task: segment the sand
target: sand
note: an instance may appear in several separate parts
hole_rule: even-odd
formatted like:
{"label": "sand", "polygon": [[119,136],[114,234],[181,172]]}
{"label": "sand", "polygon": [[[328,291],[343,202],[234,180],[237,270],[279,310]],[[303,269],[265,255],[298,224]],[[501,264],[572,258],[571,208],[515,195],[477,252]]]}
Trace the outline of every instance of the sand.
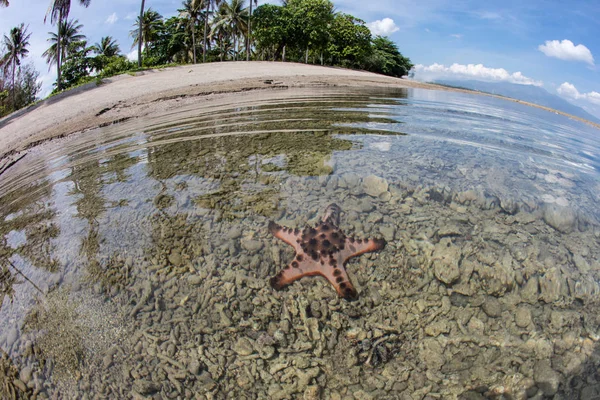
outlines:
{"label": "sand", "polygon": [[[48,140],[126,120],[181,106],[182,99],[188,104],[195,101],[221,101],[228,96],[238,96],[240,92],[263,90],[278,90],[296,87],[335,86],[417,88],[475,93],[468,91],[384,76],[367,72],[294,63],[258,62],[225,62],[208,64],[190,65],[141,72],[134,75],[125,74],[103,80],[102,84],[91,83],[42,101],[35,105],[16,112],[0,120],[0,173],[21,157],[25,150]],[[520,102],[568,116],[600,128],[600,125],[554,110],[528,103]],[[285,91],[279,94],[285,98]]]}

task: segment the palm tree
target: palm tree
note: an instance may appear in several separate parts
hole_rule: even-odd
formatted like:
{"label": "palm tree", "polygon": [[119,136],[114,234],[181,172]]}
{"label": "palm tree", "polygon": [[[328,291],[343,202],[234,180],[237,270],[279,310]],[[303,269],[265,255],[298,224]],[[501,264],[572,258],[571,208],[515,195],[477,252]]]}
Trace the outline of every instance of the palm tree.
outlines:
{"label": "palm tree", "polygon": [[[159,13],[150,8],[142,14],[141,23],[139,16],[134,26],[136,28],[130,31],[130,36],[134,39],[132,47],[135,47],[136,43],[138,45],[138,64],[140,64],[141,58],[139,54],[141,54],[142,44],[145,50],[147,48],[148,44],[156,40],[158,31],[159,31],[163,22],[162,17]],[[142,27],[138,31],[137,27]]]}
{"label": "palm tree", "polygon": [[107,37],[102,37],[100,42],[95,44],[92,48],[95,53],[103,55],[107,57],[112,57],[117,55],[120,53],[120,49],[115,39],[110,36],[105,36]]}
{"label": "palm tree", "polygon": [[[44,24],[49,14],[50,16],[50,21],[52,25],[68,19],[69,14],[71,5],[71,0],[52,0],[49,8],[44,19]],[[60,37],[58,37],[57,40],[58,47],[57,52],[58,57],[57,60],[57,89],[60,90],[61,88],[61,73],[60,69],[61,65],[61,48],[60,50],[61,42]],[[92,0],[79,0],[79,3],[83,6],[87,8]],[[60,27],[58,30],[60,36]]]}
{"label": "palm tree", "polygon": [[21,59],[27,56],[29,52],[27,48],[29,45],[29,39],[32,34],[27,32],[27,29],[22,22],[21,25],[13,28],[10,31],[9,36],[4,35],[3,42],[7,52],[4,54],[0,60],[0,66],[4,66],[5,73],[12,64],[12,89],[13,109],[16,106],[15,87],[16,66],[20,66]]}
{"label": "palm tree", "polygon": [[[138,20],[138,38],[143,36],[143,31],[142,33],[143,28],[142,24],[144,12],[145,2],[145,0],[142,0],[141,5],[140,14]],[[141,68],[142,64],[142,41],[138,41],[138,68]]]}
{"label": "palm tree", "polygon": [[183,4],[184,8],[178,11],[180,12],[179,16],[184,19],[188,21],[188,25],[191,30],[192,36],[193,58],[193,62],[195,65],[197,61],[196,50],[196,45],[195,34],[196,28],[198,21],[198,17],[200,16],[200,12],[204,4],[203,3],[204,0],[184,0]]}
{"label": "palm tree", "polygon": [[246,49],[247,47],[246,56],[246,61],[250,60],[251,38],[251,20],[253,9],[253,2],[255,6],[256,4],[257,6],[257,0],[250,0],[248,18],[247,27],[248,31],[247,38],[247,42]]}
{"label": "palm tree", "polygon": [[203,55],[203,62],[206,62],[207,43],[208,31],[208,21],[211,7],[213,7],[213,9],[221,4],[221,0],[204,0],[205,2],[206,9],[204,19],[204,32]]}
{"label": "palm tree", "polygon": [[61,63],[66,60],[69,55],[69,50],[72,44],[85,40],[85,35],[81,34],[80,31],[83,26],[78,20],[71,20],[67,21],[58,21],[58,32],[47,32],[51,36],[46,40],[52,45],[41,55],[46,58],[46,61],[49,65],[49,69],[55,64]]}
{"label": "palm tree", "polygon": [[9,1],[7,0],[0,0],[0,6],[8,7],[9,5]]}
{"label": "palm tree", "polygon": [[223,25],[228,26],[233,39],[235,59],[237,60],[237,54],[239,51],[239,43],[238,38],[243,35],[247,34],[247,21],[248,9],[244,7],[244,0],[230,0],[232,1],[222,3],[219,12],[219,18],[214,21],[213,29],[217,29]]}

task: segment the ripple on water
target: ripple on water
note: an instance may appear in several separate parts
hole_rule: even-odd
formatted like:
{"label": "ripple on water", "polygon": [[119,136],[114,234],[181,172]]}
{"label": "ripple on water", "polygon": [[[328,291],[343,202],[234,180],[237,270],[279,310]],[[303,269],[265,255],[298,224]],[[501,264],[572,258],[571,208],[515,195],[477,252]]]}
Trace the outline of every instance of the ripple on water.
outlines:
{"label": "ripple on water", "polygon": [[[324,89],[309,97],[301,95],[224,105],[198,105],[73,136],[35,151],[0,178],[0,397],[22,392],[39,397],[193,397],[196,393],[207,397],[316,398],[457,397],[545,397],[591,398],[598,390],[600,235],[598,207],[600,187],[597,131],[567,118],[499,99],[431,91],[348,91]],[[325,279],[303,279],[277,293],[268,286],[269,279],[292,259],[291,249],[274,240],[266,229],[269,220],[293,228],[316,223],[326,205],[335,202],[343,209],[342,228],[349,236],[386,238],[386,250],[354,259],[346,267],[360,297],[357,302],[340,301]]]}

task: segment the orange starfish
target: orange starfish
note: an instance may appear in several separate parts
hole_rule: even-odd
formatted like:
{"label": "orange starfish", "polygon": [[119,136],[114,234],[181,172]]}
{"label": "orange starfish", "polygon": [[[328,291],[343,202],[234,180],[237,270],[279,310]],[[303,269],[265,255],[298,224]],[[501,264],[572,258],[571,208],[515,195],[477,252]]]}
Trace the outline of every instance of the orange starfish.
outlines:
{"label": "orange starfish", "polygon": [[269,222],[269,231],[276,237],[293,247],[296,252],[294,260],[269,281],[274,289],[278,290],[305,276],[311,276],[320,275],[326,278],[335,288],[339,296],[349,300],[356,300],[359,295],[347,275],[345,265],[350,258],[366,253],[383,249],[387,243],[382,239],[369,239],[363,240],[346,237],[339,227],[339,223],[341,208],[335,204],[331,204],[327,208],[323,216],[317,226],[313,228],[307,226],[303,231],[281,226],[273,222]]}

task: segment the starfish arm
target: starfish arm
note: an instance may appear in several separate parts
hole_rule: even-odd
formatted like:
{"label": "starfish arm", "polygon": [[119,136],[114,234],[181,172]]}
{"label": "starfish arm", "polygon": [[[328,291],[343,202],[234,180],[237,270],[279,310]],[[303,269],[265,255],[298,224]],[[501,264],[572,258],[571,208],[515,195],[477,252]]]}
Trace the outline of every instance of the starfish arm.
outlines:
{"label": "starfish arm", "polygon": [[295,260],[289,265],[283,269],[276,275],[270,279],[271,286],[276,290],[280,290],[284,287],[305,276],[322,275],[321,269],[314,263],[304,261],[300,262]]}
{"label": "starfish arm", "polygon": [[345,244],[344,249],[342,252],[344,259],[345,260],[370,252],[381,250],[385,247],[386,243],[385,239],[368,239],[364,240],[351,238],[347,238]]}
{"label": "starfish arm", "polygon": [[275,223],[272,221],[270,221],[268,227],[271,234],[293,247],[297,252],[301,251],[300,245],[301,239],[301,234],[299,230],[295,230],[291,228],[284,227]]}
{"label": "starfish arm", "polygon": [[351,282],[343,265],[338,264],[334,267],[328,266],[326,265],[322,270],[322,274],[332,285],[335,289],[339,296],[347,300],[352,301],[358,299],[358,293],[355,288]]}

